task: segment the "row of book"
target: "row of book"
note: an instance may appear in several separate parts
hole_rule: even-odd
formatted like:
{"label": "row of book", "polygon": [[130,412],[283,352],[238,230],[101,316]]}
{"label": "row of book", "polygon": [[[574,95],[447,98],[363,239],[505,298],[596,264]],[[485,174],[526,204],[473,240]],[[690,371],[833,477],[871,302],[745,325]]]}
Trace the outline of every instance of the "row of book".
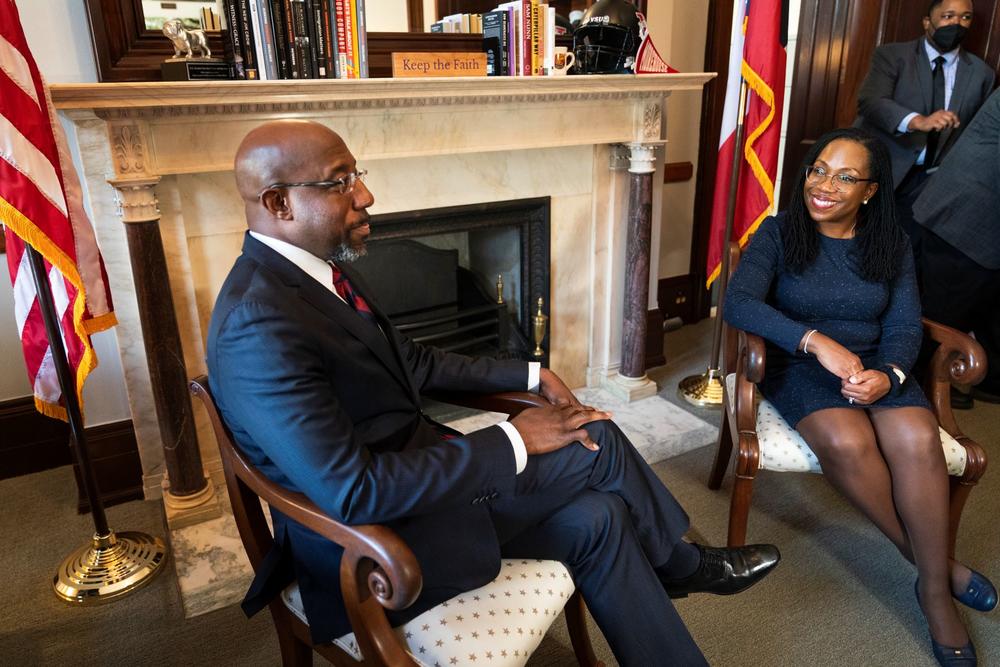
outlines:
{"label": "row of book", "polygon": [[438,21],[432,24],[430,28],[430,32],[443,33],[482,33],[482,14],[459,13],[443,17]]}
{"label": "row of book", "polygon": [[[557,33],[555,7],[539,0],[516,0],[499,4],[495,10],[476,15],[475,23],[482,31],[484,49],[487,54],[487,74],[491,76],[545,76],[554,68],[555,38]],[[459,15],[462,27],[466,24],[465,15]],[[474,23],[471,19],[467,22],[471,27]]]}
{"label": "row of book", "polygon": [[221,0],[224,16],[227,58],[234,64],[234,78],[252,80],[301,79],[355,79],[368,77],[367,32],[365,22],[365,0]]}

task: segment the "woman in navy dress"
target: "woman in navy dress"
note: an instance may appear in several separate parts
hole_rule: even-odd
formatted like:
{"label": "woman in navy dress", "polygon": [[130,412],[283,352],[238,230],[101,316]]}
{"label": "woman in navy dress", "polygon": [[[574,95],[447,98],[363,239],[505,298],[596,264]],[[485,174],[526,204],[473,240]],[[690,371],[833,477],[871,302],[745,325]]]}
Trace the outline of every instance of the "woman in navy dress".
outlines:
{"label": "woman in navy dress", "polygon": [[928,621],[935,657],[945,665],[975,665],[975,651],[951,598],[985,611],[996,605],[996,591],[987,578],[948,558],[948,476],[936,420],[917,382],[909,377],[922,339],[921,312],[910,245],[895,221],[890,160],[886,148],[875,138],[856,129],[844,129],[827,134],[814,145],[795,184],[788,211],[763,221],[750,243],[728,287],[724,310],[726,322],[767,339],[767,370],[759,389],[814,450],[827,479],[875,524],[918,569],[918,599]]}

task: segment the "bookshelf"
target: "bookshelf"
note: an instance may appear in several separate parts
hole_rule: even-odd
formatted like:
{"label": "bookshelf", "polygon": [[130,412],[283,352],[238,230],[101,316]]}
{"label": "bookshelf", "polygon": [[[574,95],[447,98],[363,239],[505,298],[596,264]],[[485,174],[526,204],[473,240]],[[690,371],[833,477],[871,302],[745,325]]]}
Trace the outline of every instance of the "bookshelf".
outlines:
{"label": "bookshelf", "polygon": [[[85,0],[88,12],[90,30],[97,62],[98,75],[101,82],[161,81],[160,64],[173,55],[172,45],[159,31],[146,29],[141,0]],[[410,2],[410,32],[368,32],[369,73],[372,78],[391,77],[391,53],[400,51],[443,52],[479,51],[482,47],[481,35],[428,33],[416,31],[421,24],[415,10],[420,2]],[[220,33],[210,31],[207,35],[210,47],[214,53],[224,53]],[[559,37],[556,44],[571,46],[571,38]],[[638,9],[643,10],[647,0],[638,0]],[[575,9],[582,0],[568,0]],[[449,4],[459,5],[461,0],[455,0]],[[494,7],[497,0],[491,0],[489,4]]]}

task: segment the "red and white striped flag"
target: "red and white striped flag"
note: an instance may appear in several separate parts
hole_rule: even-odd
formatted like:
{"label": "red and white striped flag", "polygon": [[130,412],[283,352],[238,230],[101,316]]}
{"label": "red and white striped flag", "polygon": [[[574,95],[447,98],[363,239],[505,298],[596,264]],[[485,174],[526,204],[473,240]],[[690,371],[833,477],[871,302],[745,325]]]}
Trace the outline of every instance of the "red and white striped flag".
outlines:
{"label": "red and white striped flag", "polygon": [[107,278],[90,221],[84,211],[81,187],[46,87],[26,41],[14,0],[0,0],[0,221],[5,227],[7,259],[14,291],[15,316],[37,409],[48,416],[67,419],[28,259],[26,243],[42,254],[70,366],[75,375],[76,391],[82,408],[82,388],[88,374],[98,365],[89,335],[116,325]]}
{"label": "red and white striped flag", "polygon": [[[788,0],[735,0],[726,101],[724,108],[711,221],[707,267],[708,286],[719,276],[723,249],[730,240],[738,240],[742,247],[764,219],[773,213],[785,82],[788,9]],[[744,123],[746,132],[744,145],[738,149],[742,153],[732,238],[724,241],[727,210],[734,154],[741,78],[747,79],[749,88]]]}

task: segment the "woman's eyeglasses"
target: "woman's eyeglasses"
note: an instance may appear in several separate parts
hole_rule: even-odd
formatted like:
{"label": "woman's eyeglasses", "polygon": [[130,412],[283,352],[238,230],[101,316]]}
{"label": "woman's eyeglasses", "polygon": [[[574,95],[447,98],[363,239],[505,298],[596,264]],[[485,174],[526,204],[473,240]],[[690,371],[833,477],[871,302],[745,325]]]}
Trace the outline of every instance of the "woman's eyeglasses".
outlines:
{"label": "woman's eyeglasses", "polygon": [[873,182],[874,179],[859,178],[846,173],[832,173],[823,167],[813,166],[806,166],[806,180],[808,184],[814,186],[822,183],[829,178],[832,181],[834,189],[840,192],[849,191],[860,182]]}
{"label": "woman's eyeglasses", "polygon": [[331,189],[335,192],[342,195],[350,194],[355,188],[357,182],[363,181],[368,172],[364,168],[350,173],[343,177],[338,179],[326,181],[301,182],[287,183],[274,183],[264,188],[258,195],[259,200],[267,191],[284,188],[299,187],[318,187],[327,189]]}

